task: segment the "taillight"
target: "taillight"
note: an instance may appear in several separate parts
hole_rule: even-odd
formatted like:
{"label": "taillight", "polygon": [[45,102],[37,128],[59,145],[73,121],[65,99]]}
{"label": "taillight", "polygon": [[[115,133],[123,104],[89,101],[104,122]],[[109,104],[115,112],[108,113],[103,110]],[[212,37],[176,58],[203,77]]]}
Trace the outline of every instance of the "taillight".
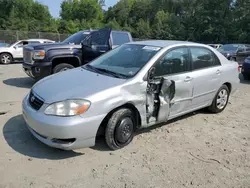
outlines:
{"label": "taillight", "polygon": [[238,67],[238,72],[242,71],[241,70],[240,64]]}

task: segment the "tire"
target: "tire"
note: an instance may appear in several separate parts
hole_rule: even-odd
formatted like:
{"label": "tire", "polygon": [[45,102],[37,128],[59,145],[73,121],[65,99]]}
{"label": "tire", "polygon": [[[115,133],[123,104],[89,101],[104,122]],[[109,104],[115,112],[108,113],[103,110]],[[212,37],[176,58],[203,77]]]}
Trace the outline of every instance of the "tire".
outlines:
{"label": "tire", "polygon": [[[215,113],[219,113],[223,111],[226,107],[227,106],[230,94],[228,87],[226,85],[222,85],[220,89],[218,91],[214,99],[212,104],[208,109],[210,112]],[[218,103],[218,100],[221,99],[220,101],[222,102]],[[224,96],[223,94],[224,92]]]}
{"label": "tire", "polygon": [[250,80],[250,75],[246,74],[243,74],[244,81],[245,80]]}
{"label": "tire", "polygon": [[71,69],[76,68],[74,66],[66,63],[61,63],[63,64],[60,64],[54,67],[53,72],[53,74],[65,71],[69,69]]}
{"label": "tire", "polygon": [[3,64],[9,64],[13,62],[13,58],[11,54],[6,53],[2,53],[0,56],[0,63]]}
{"label": "tire", "polygon": [[105,130],[105,139],[107,144],[109,148],[113,150],[117,150],[122,148],[126,146],[133,140],[135,129],[135,120],[133,112],[129,109],[125,108],[122,108],[113,113],[110,119],[109,120]]}

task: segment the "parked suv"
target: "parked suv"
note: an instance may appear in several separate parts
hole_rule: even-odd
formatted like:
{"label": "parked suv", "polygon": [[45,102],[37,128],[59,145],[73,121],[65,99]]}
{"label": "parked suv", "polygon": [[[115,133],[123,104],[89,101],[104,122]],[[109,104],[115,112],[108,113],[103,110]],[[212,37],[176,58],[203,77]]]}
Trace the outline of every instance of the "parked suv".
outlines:
{"label": "parked suv", "polygon": [[23,68],[27,75],[37,80],[41,79],[52,74],[56,73],[77,67],[87,63],[106,52],[122,44],[127,43],[132,41],[131,33],[124,31],[115,31],[110,28],[105,28],[98,30],[85,30],[74,34],[62,42],[60,43],[28,46],[24,48],[24,59]]}
{"label": "parked suv", "polygon": [[46,43],[46,44],[50,43],[54,43],[55,42],[50,40],[44,39],[29,39],[27,40],[21,40],[11,44],[7,46],[1,47],[0,48],[0,63],[4,64],[8,64],[14,61],[22,61],[23,59],[23,47],[26,45],[38,44],[42,44]]}

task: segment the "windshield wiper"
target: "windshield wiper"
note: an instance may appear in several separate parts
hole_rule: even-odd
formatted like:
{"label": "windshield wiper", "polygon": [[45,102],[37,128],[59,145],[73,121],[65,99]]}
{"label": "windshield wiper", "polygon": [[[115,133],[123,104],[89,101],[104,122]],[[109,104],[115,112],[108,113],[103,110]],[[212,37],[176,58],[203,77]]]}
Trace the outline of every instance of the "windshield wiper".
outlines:
{"label": "windshield wiper", "polygon": [[87,64],[83,67],[85,67],[92,70],[93,71],[99,73],[100,73],[102,72],[98,69],[88,64]]}
{"label": "windshield wiper", "polygon": [[106,69],[100,68],[95,68],[98,69],[100,71],[104,72],[113,76],[117,78],[128,78],[128,76],[123,74],[111,71]]}
{"label": "windshield wiper", "polygon": [[128,78],[128,76],[123,74],[117,73],[106,69],[100,68],[95,67],[88,64],[85,66],[85,67],[90,69],[98,73],[104,73],[110,75],[114,76],[112,77],[121,78]]}

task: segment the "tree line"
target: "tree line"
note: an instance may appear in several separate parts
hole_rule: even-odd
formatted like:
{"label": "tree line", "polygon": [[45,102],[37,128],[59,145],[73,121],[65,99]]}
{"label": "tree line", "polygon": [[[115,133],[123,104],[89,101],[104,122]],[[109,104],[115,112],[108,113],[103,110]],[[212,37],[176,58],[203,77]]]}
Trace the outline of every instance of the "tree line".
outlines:
{"label": "tree line", "polygon": [[250,43],[250,0],[156,0],[121,0],[114,6],[107,10],[103,10],[105,4],[105,0],[64,0],[61,5],[60,18],[53,18],[50,13],[48,7],[34,0],[0,0],[0,30],[16,30],[48,32],[65,33],[74,33],[80,30],[110,26],[114,29],[125,30],[130,31],[135,38],[149,39],[184,40],[212,43],[218,43],[235,42]]}

